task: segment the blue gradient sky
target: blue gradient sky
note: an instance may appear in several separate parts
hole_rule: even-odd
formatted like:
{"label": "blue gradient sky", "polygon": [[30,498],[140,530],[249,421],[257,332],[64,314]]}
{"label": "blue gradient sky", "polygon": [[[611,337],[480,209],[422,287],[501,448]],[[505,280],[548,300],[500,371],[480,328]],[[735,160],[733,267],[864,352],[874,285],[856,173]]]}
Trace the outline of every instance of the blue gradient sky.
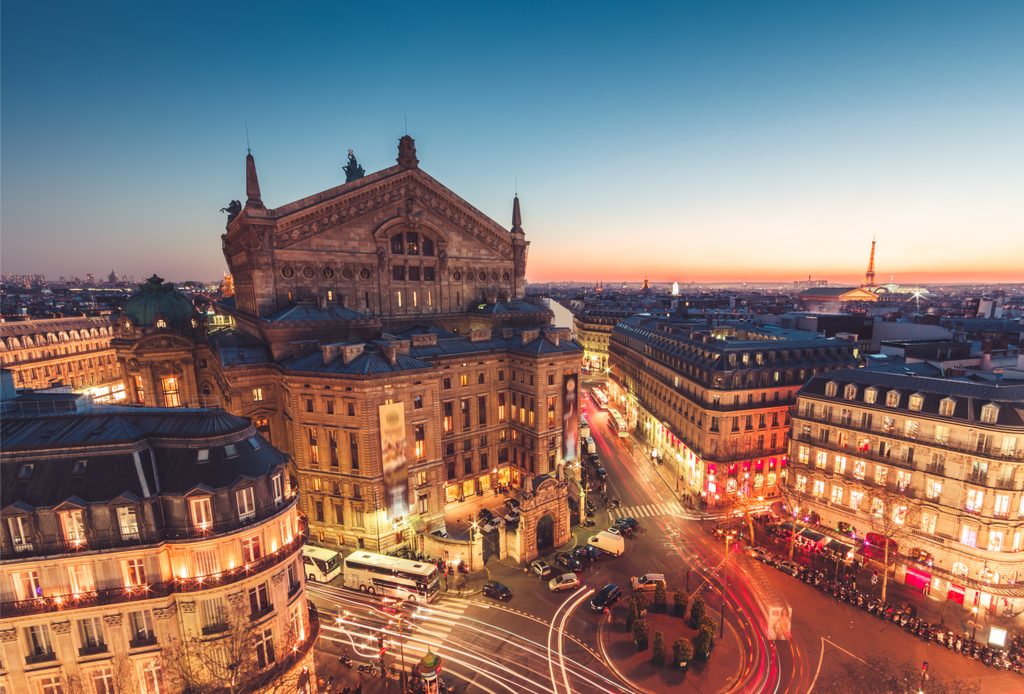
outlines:
{"label": "blue gradient sky", "polygon": [[529,279],[638,279],[646,273],[656,280],[798,279],[811,275],[843,281],[862,277],[872,234],[878,236],[878,278],[912,281],[1024,277],[1024,3],[688,3],[663,6],[619,3],[412,4],[342,3],[4,3],[2,19],[2,271],[58,274],[157,273],[176,280],[216,278],[224,269],[219,208],[244,194],[245,124],[247,120],[266,204],[276,206],[340,183],[345,150],[351,146],[368,172],[392,165],[405,114],[424,169],[506,226],[516,176],[531,250]]}

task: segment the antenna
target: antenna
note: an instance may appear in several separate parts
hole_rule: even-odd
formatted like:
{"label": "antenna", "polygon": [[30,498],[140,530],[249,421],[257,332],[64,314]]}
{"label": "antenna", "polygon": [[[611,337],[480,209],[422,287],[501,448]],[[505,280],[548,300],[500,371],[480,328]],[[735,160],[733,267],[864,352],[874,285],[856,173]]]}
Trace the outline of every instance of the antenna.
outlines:
{"label": "antenna", "polygon": [[515,183],[514,184],[514,194],[517,198],[518,194],[518,179],[516,176],[514,179]]}
{"label": "antenna", "polygon": [[250,144],[248,127],[247,120],[245,122],[245,128],[247,148],[247,153],[251,155],[251,148]]}

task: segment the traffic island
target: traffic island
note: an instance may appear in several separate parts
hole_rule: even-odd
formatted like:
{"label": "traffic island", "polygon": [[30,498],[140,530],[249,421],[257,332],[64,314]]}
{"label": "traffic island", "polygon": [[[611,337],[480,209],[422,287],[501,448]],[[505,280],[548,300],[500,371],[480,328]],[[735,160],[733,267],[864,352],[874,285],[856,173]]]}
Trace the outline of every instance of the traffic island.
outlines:
{"label": "traffic island", "polygon": [[[667,611],[661,612],[648,609],[645,614],[646,629],[626,628],[631,607],[630,601],[623,601],[600,623],[599,640],[612,669],[637,692],[672,691],[679,687],[689,687],[701,691],[722,691],[735,684],[745,658],[735,631],[727,622],[723,638],[719,637],[719,624],[714,620],[713,644],[709,658],[705,661],[697,654],[692,655],[684,667],[680,667],[675,659],[675,642],[681,639],[691,645],[699,645],[700,628],[691,627],[689,610],[684,619],[673,611],[674,600],[670,592],[667,602]],[[655,654],[656,636],[660,631],[664,655],[663,665],[657,666],[651,662]],[[646,635],[647,647],[639,651],[636,641]],[[705,629],[712,624],[704,617]]]}

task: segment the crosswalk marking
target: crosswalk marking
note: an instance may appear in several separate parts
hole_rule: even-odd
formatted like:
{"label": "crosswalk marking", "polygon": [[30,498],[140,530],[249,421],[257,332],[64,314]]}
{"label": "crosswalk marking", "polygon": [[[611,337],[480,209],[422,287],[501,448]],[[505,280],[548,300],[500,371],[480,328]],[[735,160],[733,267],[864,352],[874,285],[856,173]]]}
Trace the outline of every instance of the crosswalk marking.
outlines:
{"label": "crosswalk marking", "polygon": [[622,507],[609,510],[613,519],[628,517],[640,518],[669,515],[680,515],[684,512],[682,506],[677,502],[668,502],[670,503],[651,504]]}

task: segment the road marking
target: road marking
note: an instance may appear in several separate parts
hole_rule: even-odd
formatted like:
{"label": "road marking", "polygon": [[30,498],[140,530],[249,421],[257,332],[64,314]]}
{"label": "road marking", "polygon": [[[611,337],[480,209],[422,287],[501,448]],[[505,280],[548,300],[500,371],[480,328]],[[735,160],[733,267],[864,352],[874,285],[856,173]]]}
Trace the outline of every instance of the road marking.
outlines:
{"label": "road marking", "polygon": [[821,648],[818,662],[813,679],[808,689],[808,694],[812,693],[819,676],[825,650],[825,643],[829,644],[838,650],[844,653],[865,665],[870,665],[867,661],[849,651],[827,638],[821,636]]}

